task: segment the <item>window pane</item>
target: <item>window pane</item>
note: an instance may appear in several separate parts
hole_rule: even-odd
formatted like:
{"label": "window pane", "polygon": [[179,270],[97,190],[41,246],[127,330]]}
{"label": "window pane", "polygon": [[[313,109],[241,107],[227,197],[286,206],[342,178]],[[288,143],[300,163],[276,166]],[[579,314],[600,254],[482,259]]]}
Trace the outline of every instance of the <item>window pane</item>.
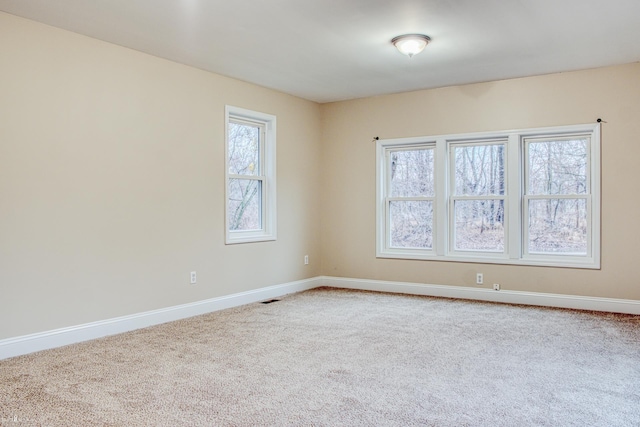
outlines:
{"label": "window pane", "polygon": [[229,173],[239,175],[260,175],[260,128],[259,126],[229,122],[229,151]]}
{"label": "window pane", "polygon": [[454,246],[455,250],[486,251],[504,252],[504,200],[458,200],[454,202],[455,216],[455,239]]}
{"label": "window pane", "polygon": [[261,205],[262,191],[261,193],[262,183],[260,180],[248,179],[229,179],[228,198],[229,196],[228,210],[229,226],[229,230],[242,231],[258,230],[262,229],[262,218]]}
{"label": "window pane", "polygon": [[433,208],[433,202],[429,201],[390,201],[390,223],[391,247],[398,248],[411,248],[432,249]]}
{"label": "window pane", "polygon": [[528,164],[529,172],[527,194],[534,195],[554,195],[587,194],[587,164],[588,138],[572,140],[554,140],[539,142],[529,142],[528,147]]}
{"label": "window pane", "polygon": [[434,185],[434,151],[431,147],[422,149],[393,151],[390,154],[390,197],[416,197],[420,196],[431,197],[435,194]]}
{"label": "window pane", "polygon": [[528,250],[532,253],[572,253],[585,255],[587,251],[587,199],[536,199],[529,201],[529,235]]}
{"label": "window pane", "polygon": [[455,167],[455,195],[505,195],[505,165],[504,156],[505,148],[503,144],[497,145],[479,145],[454,147]]}

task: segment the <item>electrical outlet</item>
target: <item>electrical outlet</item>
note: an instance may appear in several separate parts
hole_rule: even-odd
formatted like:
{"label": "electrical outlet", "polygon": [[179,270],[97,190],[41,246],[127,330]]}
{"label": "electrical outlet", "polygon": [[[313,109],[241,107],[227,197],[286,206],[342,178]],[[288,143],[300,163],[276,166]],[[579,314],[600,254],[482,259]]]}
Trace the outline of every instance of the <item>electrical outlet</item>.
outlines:
{"label": "electrical outlet", "polygon": [[476,278],[476,284],[478,285],[482,285],[483,283],[483,274],[481,273],[477,273]]}
{"label": "electrical outlet", "polygon": [[197,276],[195,271],[192,271],[190,274],[190,283],[192,284],[196,284],[197,282]]}
{"label": "electrical outlet", "polygon": [[496,284],[498,283],[494,284],[493,285],[493,289],[497,291],[501,290],[500,289],[500,284]]}
{"label": "electrical outlet", "polygon": [[309,264],[309,257],[310,256],[306,255],[304,257],[304,264],[307,265]]}

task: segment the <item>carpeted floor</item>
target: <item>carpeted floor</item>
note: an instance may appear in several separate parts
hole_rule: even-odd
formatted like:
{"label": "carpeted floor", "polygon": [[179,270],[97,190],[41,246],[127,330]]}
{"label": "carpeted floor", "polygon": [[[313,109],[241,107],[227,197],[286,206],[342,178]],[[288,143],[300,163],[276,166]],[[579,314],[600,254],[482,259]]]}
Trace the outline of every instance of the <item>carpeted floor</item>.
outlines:
{"label": "carpeted floor", "polygon": [[285,297],[271,304],[258,303],[89,342],[0,361],[0,425],[5,426],[494,426],[640,426],[640,317],[322,288]]}

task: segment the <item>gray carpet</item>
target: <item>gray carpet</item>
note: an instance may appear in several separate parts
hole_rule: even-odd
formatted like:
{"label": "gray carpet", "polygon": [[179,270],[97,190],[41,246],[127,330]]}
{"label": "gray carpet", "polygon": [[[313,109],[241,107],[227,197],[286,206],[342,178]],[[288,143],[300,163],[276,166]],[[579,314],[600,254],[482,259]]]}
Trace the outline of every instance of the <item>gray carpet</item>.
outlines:
{"label": "gray carpet", "polygon": [[298,426],[640,426],[640,316],[583,312],[323,288],[285,297],[271,304],[254,304],[80,344],[0,361],[0,425],[5,426],[251,426],[255,425]]}

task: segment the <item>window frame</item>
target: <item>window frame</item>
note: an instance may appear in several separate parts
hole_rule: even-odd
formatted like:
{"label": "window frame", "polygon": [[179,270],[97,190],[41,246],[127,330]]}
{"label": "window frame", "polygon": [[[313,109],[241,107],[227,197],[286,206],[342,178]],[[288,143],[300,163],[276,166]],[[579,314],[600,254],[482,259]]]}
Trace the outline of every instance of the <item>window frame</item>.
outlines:
{"label": "window frame", "polygon": [[[233,106],[225,105],[225,112],[225,237],[225,245],[277,240],[276,181],[276,116]],[[261,182],[260,202],[261,228],[254,230],[230,230],[229,199],[229,187],[231,179],[240,179],[255,180]],[[260,129],[259,160],[259,174],[246,176],[230,173],[229,168],[229,129],[231,123],[254,125]]]}
{"label": "window frame", "polygon": [[[593,206],[594,197],[593,188],[594,182],[590,179],[594,169],[592,162],[592,157],[594,154],[592,149],[593,141],[593,136],[584,132],[578,132],[574,133],[566,133],[561,135],[525,136],[521,137],[521,143],[523,152],[522,161],[523,174],[522,195],[523,200],[522,207],[523,237],[522,249],[523,251],[523,258],[543,262],[551,258],[560,257],[567,260],[575,262],[586,257],[591,257],[594,250],[594,234],[593,226],[587,228],[587,252],[585,256],[577,255],[569,253],[558,253],[554,254],[530,252],[528,247],[529,235],[529,227],[527,226],[529,222],[529,204],[531,200],[539,200],[556,199],[573,200],[584,199],[586,203],[586,214],[588,223],[593,223]],[[587,176],[585,194],[559,194],[555,195],[549,194],[535,195],[531,194],[527,191],[530,173],[529,166],[529,154],[528,145],[532,142],[538,142],[564,140],[569,140],[582,137],[586,137],[588,140],[586,168],[585,172]]]}
{"label": "window frame", "polygon": [[[600,154],[601,148],[599,124],[588,124],[446,135],[389,139],[378,139],[376,143],[376,257],[381,258],[448,261],[596,269],[600,269],[600,180],[601,175]],[[587,135],[590,139],[587,170],[590,202],[587,207],[588,217],[588,244],[590,251],[584,256],[565,255],[561,253],[547,254],[529,254],[525,247],[526,242],[525,217],[529,213],[525,209],[526,150],[524,141],[534,138],[561,138],[575,135]],[[504,212],[505,248],[504,252],[453,250],[454,215],[452,202],[455,169],[451,167],[453,146],[472,142],[480,144],[496,140],[505,141],[504,165],[505,169]],[[434,178],[436,191],[434,202],[432,250],[390,248],[389,244],[388,175],[386,156],[389,151],[403,147],[407,149],[422,147],[427,145],[435,146]]]}

